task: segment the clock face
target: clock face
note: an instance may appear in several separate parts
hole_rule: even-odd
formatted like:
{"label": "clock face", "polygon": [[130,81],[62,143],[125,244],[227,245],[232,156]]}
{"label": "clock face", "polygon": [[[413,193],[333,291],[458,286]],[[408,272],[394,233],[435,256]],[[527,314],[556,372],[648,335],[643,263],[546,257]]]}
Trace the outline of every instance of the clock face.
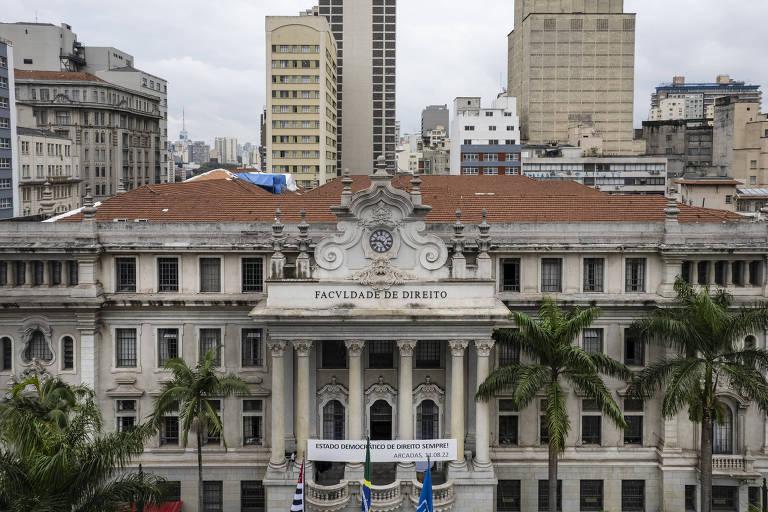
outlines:
{"label": "clock face", "polygon": [[393,235],[388,231],[383,229],[379,229],[372,232],[369,239],[370,246],[376,253],[384,253],[390,250],[393,245]]}

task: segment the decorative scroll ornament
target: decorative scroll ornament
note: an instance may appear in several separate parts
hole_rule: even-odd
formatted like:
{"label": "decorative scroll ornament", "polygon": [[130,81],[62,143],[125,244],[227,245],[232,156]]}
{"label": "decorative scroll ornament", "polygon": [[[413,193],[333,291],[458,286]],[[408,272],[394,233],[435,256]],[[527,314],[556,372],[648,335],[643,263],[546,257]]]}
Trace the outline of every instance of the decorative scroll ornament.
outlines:
{"label": "decorative scroll ornament", "polygon": [[363,227],[370,229],[373,229],[377,227],[386,227],[393,230],[401,225],[403,222],[394,220],[392,209],[387,206],[383,201],[379,201],[375,208],[372,210],[371,215],[367,218],[359,220],[359,224]]}
{"label": "decorative scroll ornament", "polygon": [[392,266],[389,258],[385,256],[374,258],[372,262],[364,269],[353,274],[353,279],[358,280],[363,286],[369,286],[375,290],[380,291],[389,289],[393,286],[402,284],[407,280],[414,280],[415,276]]}

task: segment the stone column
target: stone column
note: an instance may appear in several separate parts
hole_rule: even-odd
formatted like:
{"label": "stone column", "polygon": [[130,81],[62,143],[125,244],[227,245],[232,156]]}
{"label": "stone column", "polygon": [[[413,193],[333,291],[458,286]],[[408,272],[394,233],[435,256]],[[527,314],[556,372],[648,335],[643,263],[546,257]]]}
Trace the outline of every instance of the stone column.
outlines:
{"label": "stone column", "polygon": [[449,464],[454,467],[464,467],[465,463],[464,454],[465,422],[465,396],[466,390],[464,384],[464,352],[468,345],[468,341],[464,340],[451,340],[449,344],[452,356],[452,363],[450,389],[451,397],[451,437],[456,439],[457,443],[457,460]]}
{"label": "stone column", "polygon": [[[397,342],[400,355],[398,374],[399,378],[398,387],[398,438],[409,440],[414,438],[413,425],[413,353],[417,342],[413,340],[401,340]],[[416,479],[415,466],[413,462],[398,463],[397,472],[397,480],[408,481]]]}
{"label": "stone column", "polygon": [[51,262],[43,260],[42,262],[43,268],[43,286],[47,287],[51,286]]}
{"label": "stone column", "polygon": [[30,260],[25,262],[25,282],[24,287],[31,287],[33,284],[33,267],[34,261]]}
{"label": "stone column", "polygon": [[269,465],[271,470],[282,471],[286,468],[285,449],[285,416],[284,369],[284,355],[287,343],[281,340],[273,340],[268,343],[268,348],[271,354],[272,363],[271,376],[271,455]]}
{"label": "stone column", "polygon": [[298,463],[305,459],[309,434],[310,410],[309,381],[309,356],[311,349],[312,341],[293,341],[293,345],[296,356],[297,363],[296,368],[297,376],[296,374],[295,423],[296,447],[296,459]]}
{"label": "stone column", "polygon": [[725,269],[725,283],[726,287],[731,287],[733,286],[733,282],[732,263],[730,260],[726,260]]}
{"label": "stone column", "polygon": [[716,269],[717,261],[709,261],[707,265],[708,265],[708,281],[707,281],[710,286],[716,286]]}
{"label": "stone column", "polygon": [[[363,439],[363,423],[362,418],[364,417],[362,364],[361,357],[365,342],[362,340],[345,340],[348,355],[349,383],[349,393],[347,414],[349,429],[349,439]],[[347,463],[345,469],[345,479],[349,481],[356,481],[363,479],[363,464],[359,463]]]}
{"label": "stone column", "polygon": [[97,323],[97,315],[94,313],[85,312],[76,314],[77,322],[77,327],[80,335],[79,346],[79,371],[81,380],[81,384],[86,385],[98,393],[98,375],[97,371],[98,349],[96,342],[96,337],[98,332]]}
{"label": "stone column", "polygon": [[[490,459],[490,428],[489,405],[487,401],[475,401],[476,414],[475,421],[476,447],[475,466],[476,470],[490,470],[492,467]],[[494,340],[490,339],[485,339],[481,340],[475,340],[475,344],[478,358],[477,363],[477,383],[478,389],[488,376],[490,371],[490,354],[494,344]]]}

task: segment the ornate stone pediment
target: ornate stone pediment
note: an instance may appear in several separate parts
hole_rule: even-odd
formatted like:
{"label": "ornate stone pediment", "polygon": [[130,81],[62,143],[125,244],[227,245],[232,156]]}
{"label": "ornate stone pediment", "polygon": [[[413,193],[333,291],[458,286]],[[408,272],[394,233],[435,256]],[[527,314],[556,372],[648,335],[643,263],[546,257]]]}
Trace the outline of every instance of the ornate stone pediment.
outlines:
{"label": "ornate stone pediment", "polygon": [[345,177],[341,205],[333,208],[338,220],[336,234],[319,241],[316,247],[314,276],[320,280],[345,281],[355,281],[378,290],[384,290],[411,280],[434,281],[448,277],[448,270],[445,265],[448,257],[448,250],[445,244],[438,236],[426,233],[424,219],[430,208],[422,205],[418,179],[413,180],[411,192],[398,189],[391,184],[391,176],[380,170],[370,176],[371,186],[354,194],[350,191],[352,179]]}

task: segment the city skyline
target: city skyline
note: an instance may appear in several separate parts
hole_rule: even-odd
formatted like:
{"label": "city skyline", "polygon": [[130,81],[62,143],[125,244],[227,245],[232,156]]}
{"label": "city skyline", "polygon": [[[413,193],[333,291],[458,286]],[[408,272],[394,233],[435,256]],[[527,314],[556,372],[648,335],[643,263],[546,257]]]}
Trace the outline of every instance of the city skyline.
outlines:
{"label": "city skyline", "polygon": [[[3,21],[35,21],[54,24],[69,23],[80,39],[92,45],[114,45],[136,56],[143,70],[166,78],[169,83],[169,140],[175,140],[181,128],[182,109],[186,109],[186,126],[192,140],[212,142],[215,136],[232,136],[244,141],[258,141],[259,115],[265,102],[264,79],[264,15],[293,15],[314,5],[311,0],[288,0],[270,4],[230,0],[217,10],[207,9],[203,2],[172,2],[151,5],[153,17],[144,16],[151,4],[139,1],[132,10],[122,12],[117,25],[108,1],[97,10],[88,7],[92,2],[32,1],[8,0]],[[402,2],[398,5],[397,118],[404,134],[419,131],[421,109],[430,104],[450,104],[457,95],[493,97],[506,82],[506,38],[513,25],[514,3],[502,0],[486,0],[484,11],[495,15],[471,17],[459,16],[458,2],[449,0],[438,11],[421,2]],[[711,81],[719,73],[761,85],[768,85],[768,71],[753,64],[759,61],[761,20],[768,16],[768,4],[752,3],[741,5],[738,11],[711,0],[668,2],[657,0],[626,0],[625,11],[638,13],[634,123],[637,128],[648,116],[651,92],[658,83],[671,81],[673,75],[685,75],[689,81]],[[169,32],[168,20],[190,29]],[[195,26],[195,20],[206,20],[205,25]]]}

